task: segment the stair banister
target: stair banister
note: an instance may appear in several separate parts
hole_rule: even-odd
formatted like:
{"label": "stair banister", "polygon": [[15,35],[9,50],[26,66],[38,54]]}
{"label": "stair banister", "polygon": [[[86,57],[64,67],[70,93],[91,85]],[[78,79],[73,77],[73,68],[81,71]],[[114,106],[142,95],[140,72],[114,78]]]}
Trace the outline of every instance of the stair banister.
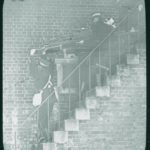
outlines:
{"label": "stair banister", "polygon": [[[108,39],[112,34],[113,33],[116,31],[116,28],[112,30],[99,44],[85,57],[75,68],[63,81],[61,85],[62,86],[64,82],[65,84],[65,81],[67,81],[79,67],[86,61],[97,48],[101,46],[100,45]],[[44,103],[48,100],[48,98],[54,94],[54,90],[42,103],[42,104],[35,109],[26,119],[27,121],[29,117],[30,118],[37,110],[41,108]],[[125,16],[118,25],[118,26],[122,24],[121,23],[128,17],[126,16]],[[25,121],[20,125],[23,126],[25,122]]]}
{"label": "stair banister", "polygon": [[[73,74],[79,69],[79,70],[82,68],[80,68],[83,63],[87,60],[89,59],[89,61],[91,56],[94,52],[94,50],[95,52],[97,48],[101,48],[100,47],[105,41],[111,37],[111,36],[120,26],[128,17],[131,12],[129,12],[119,23],[117,27],[118,28],[113,29],[98,45],[82,60],[75,68],[63,81],[61,85],[61,86],[69,79],[70,79]],[[39,106],[26,118],[21,125],[21,127],[23,127],[27,120],[33,116],[43,105],[44,104],[45,104],[48,100],[54,93],[54,91],[52,91],[52,93],[44,100],[40,106]],[[119,46],[119,64],[120,62],[120,44]],[[141,3],[141,0],[140,0],[136,6],[132,8],[132,10],[136,8],[140,1]],[[69,115],[71,111],[70,108],[70,100],[69,102]],[[80,104],[81,94],[81,93],[79,93],[80,99],[79,98],[79,102]],[[79,83],[79,87],[81,84],[82,83]],[[69,82],[69,86],[70,88],[70,84]],[[80,78],[80,75],[79,76]]]}

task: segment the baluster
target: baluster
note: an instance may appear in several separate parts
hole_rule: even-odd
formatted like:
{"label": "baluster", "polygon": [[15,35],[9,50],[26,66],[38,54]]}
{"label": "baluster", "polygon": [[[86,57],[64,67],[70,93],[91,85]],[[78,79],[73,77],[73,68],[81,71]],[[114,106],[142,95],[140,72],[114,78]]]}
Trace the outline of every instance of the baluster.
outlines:
{"label": "baluster", "polygon": [[39,127],[39,108],[37,111],[37,127]]}
{"label": "baluster", "polygon": [[121,38],[120,27],[118,27],[119,31],[118,34],[119,32],[118,37],[118,41],[119,47],[118,49],[119,53],[118,51],[119,58],[118,56],[119,61],[118,65],[119,63],[119,67],[121,63]]}
{"label": "baluster", "polygon": [[140,35],[140,14],[141,10],[139,10],[140,8],[139,9],[140,3],[138,6],[137,21],[137,28],[138,28],[137,32],[138,30],[137,35],[137,40],[139,43]]}
{"label": "baluster", "polygon": [[99,68],[98,66],[99,70],[99,76],[98,74],[99,78],[99,86],[101,86],[101,66],[100,68],[101,64],[101,57],[100,59],[101,55],[100,49],[101,50],[99,46],[99,52],[98,50],[99,54],[98,53],[99,56],[98,57],[99,61],[98,59],[99,63]]}
{"label": "baluster", "polygon": [[50,107],[49,109],[50,105],[50,99],[48,99],[48,131],[47,129],[48,133],[48,138],[49,140],[50,128],[50,119],[49,121],[50,117]]}
{"label": "baluster", "polygon": [[15,145],[14,143],[15,149],[16,150],[17,150],[17,133],[15,129],[14,135]]}
{"label": "baluster", "polygon": [[89,55],[89,91],[91,88],[91,57]]}
{"label": "baluster", "polygon": [[[58,123],[58,128],[60,129],[61,120],[59,119],[61,119],[60,114],[60,110],[59,110]],[[60,109],[60,105],[58,101],[58,106]]]}
{"label": "baluster", "polygon": [[110,36],[108,39],[108,43],[109,55],[109,75],[111,78],[111,47]]}
{"label": "baluster", "polygon": [[69,119],[71,116],[70,112],[71,113],[70,109],[71,111],[71,101],[70,103],[71,96],[71,92],[70,87],[71,89],[70,82],[70,78],[69,81]]}
{"label": "baluster", "polygon": [[130,53],[130,35],[129,22],[129,16],[130,14],[128,9],[128,11],[127,24],[127,41],[128,47],[127,45],[128,51],[129,55]]}
{"label": "baluster", "polygon": [[80,107],[81,95],[81,76],[80,65],[79,67],[79,105]]}
{"label": "baluster", "polygon": [[60,106],[60,101],[58,99],[58,105],[59,113],[58,111],[59,115],[59,120],[58,118],[59,122],[59,126],[58,124],[60,130],[61,124],[61,119]]}

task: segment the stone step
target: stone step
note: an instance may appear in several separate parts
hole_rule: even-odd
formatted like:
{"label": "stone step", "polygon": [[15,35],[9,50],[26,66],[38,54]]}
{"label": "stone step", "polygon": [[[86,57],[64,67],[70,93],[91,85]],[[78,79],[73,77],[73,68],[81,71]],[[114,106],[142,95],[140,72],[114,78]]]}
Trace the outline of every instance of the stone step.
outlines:
{"label": "stone step", "polygon": [[139,62],[140,59],[139,54],[127,54],[127,64],[132,65],[137,65],[141,62]]}
{"label": "stone step", "polygon": [[118,65],[116,66],[117,70],[117,76],[126,76],[126,77],[130,75],[130,70],[129,66],[123,65]]}
{"label": "stone step", "polygon": [[57,150],[57,144],[55,143],[42,143],[42,148],[43,146],[42,150]]}
{"label": "stone step", "polygon": [[89,97],[86,97],[85,101],[85,105],[87,109],[96,109],[98,105],[98,101],[97,103],[98,98],[93,96]]}
{"label": "stone step", "polygon": [[76,108],[75,111],[75,119],[80,120],[90,120],[90,113],[89,109],[83,108]]}
{"label": "stone step", "polygon": [[110,86],[96,86],[96,87],[88,91],[87,91],[86,95],[88,96],[86,97],[110,97]]}
{"label": "stone step", "polygon": [[64,131],[54,131],[53,135],[54,141],[54,143],[63,144],[67,142],[68,140],[68,132]]}
{"label": "stone step", "polygon": [[79,131],[79,120],[73,119],[68,119],[64,121],[65,123],[64,127],[65,125],[65,131]]}
{"label": "stone step", "polygon": [[94,89],[96,89],[96,97],[110,97],[110,86],[98,86]]}
{"label": "stone step", "polygon": [[146,48],[137,48],[137,53],[140,54],[146,53]]}
{"label": "stone step", "polygon": [[121,85],[121,77],[118,75],[114,75],[116,76],[111,76],[109,81],[110,83],[108,84],[112,86],[110,87],[120,87]]}

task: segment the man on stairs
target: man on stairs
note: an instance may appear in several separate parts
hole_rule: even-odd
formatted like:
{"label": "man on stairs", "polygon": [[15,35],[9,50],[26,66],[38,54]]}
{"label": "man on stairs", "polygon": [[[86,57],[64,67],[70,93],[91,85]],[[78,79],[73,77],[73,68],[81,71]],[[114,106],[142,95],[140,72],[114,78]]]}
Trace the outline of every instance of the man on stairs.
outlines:
{"label": "man on stairs", "polygon": [[[38,52],[34,49],[32,49],[30,53],[30,73],[31,75],[34,79],[34,83],[37,91],[37,95],[34,95],[35,101],[38,103],[35,103],[36,106],[40,105],[43,99],[44,100],[52,92],[52,88],[55,92],[56,100],[60,99],[59,98],[58,94],[57,89],[55,86],[54,77],[55,79],[56,74],[55,70],[56,68],[54,62],[54,54],[53,54],[48,51],[47,51],[43,54],[36,60],[35,55],[36,52]],[[39,102],[37,102],[38,100]]]}

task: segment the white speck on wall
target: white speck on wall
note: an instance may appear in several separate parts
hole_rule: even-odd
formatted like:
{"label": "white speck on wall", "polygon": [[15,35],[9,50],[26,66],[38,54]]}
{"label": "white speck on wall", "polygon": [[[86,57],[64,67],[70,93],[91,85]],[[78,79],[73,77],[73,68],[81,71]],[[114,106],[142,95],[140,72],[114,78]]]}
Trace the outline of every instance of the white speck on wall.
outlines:
{"label": "white speck on wall", "polygon": [[140,11],[142,11],[143,7],[143,5],[141,4],[139,4],[138,9]]}

